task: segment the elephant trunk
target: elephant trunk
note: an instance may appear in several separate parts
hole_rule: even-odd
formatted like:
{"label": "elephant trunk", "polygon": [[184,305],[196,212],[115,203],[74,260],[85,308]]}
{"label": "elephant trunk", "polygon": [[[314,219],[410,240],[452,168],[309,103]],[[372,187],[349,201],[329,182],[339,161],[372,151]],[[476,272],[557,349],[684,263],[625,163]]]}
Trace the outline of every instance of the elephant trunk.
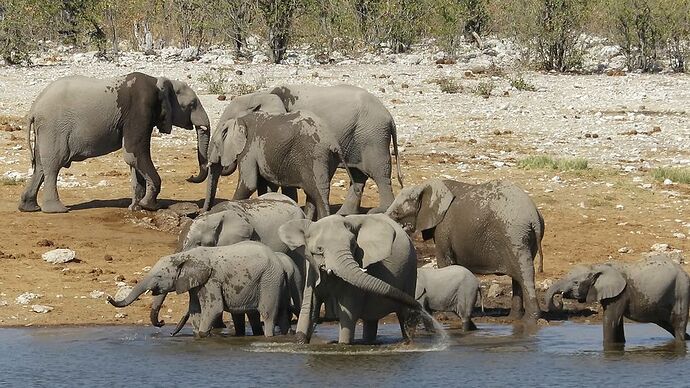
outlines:
{"label": "elephant trunk", "polygon": [[560,310],[564,307],[562,301],[555,301],[554,299],[555,295],[563,292],[564,281],[562,280],[553,284],[547,291],[545,295],[545,299],[547,306],[547,311],[551,311]]}
{"label": "elephant trunk", "polygon": [[112,298],[113,297],[108,296],[108,302],[112,305],[119,308],[125,307],[129,305],[135,301],[135,300],[149,289],[148,278],[138,283],[132,290],[128,295],[128,296],[121,300],[117,301]]}
{"label": "elephant trunk", "polygon": [[207,184],[207,191],[206,196],[202,210],[208,212],[213,205],[215,199],[219,178],[221,174],[222,167],[220,163],[210,163],[210,170],[211,176]]}
{"label": "elephant trunk", "polygon": [[197,154],[199,166],[199,174],[196,176],[191,176],[186,180],[193,183],[200,183],[207,179],[208,173],[208,153],[210,138],[210,130],[208,126],[203,126],[195,125],[197,133]]}
{"label": "elephant trunk", "polygon": [[357,263],[352,256],[351,251],[345,251],[346,253],[340,254],[337,259],[335,268],[333,270],[337,276],[356,287],[368,292],[386,297],[401,303],[413,309],[417,310],[421,308],[417,301],[411,296],[405,293],[399,289],[377,278],[366,273]]}
{"label": "elephant trunk", "polygon": [[158,318],[160,310],[165,299],[166,299],[167,293],[163,293],[154,297],[151,307],[150,316],[151,324],[156,327],[161,327],[165,325],[165,321],[159,321]]}

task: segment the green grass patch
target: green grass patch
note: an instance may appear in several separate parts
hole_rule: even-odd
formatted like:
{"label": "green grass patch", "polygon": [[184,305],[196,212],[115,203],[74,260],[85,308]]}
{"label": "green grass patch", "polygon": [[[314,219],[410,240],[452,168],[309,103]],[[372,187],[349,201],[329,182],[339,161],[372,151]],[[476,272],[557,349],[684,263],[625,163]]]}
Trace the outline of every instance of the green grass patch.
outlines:
{"label": "green grass patch", "polygon": [[535,91],[537,90],[535,86],[528,82],[524,80],[523,76],[519,76],[510,80],[510,85],[516,89],[522,91]]}
{"label": "green grass patch", "polygon": [[14,186],[21,185],[27,180],[25,179],[18,179],[20,180],[15,179],[5,176],[0,176],[0,186]]}
{"label": "green grass patch", "polygon": [[483,81],[478,84],[474,90],[474,93],[484,98],[489,98],[495,86],[493,82],[491,81]]}
{"label": "green grass patch", "polygon": [[653,177],[657,180],[662,182],[666,179],[670,179],[671,181],[675,183],[690,184],[690,168],[670,167],[660,167],[655,169],[651,172]]}
{"label": "green grass patch", "polygon": [[431,82],[437,84],[442,92],[450,94],[454,94],[459,93],[463,91],[462,85],[457,82],[454,78],[450,77],[442,77],[431,80]]}
{"label": "green grass patch", "polygon": [[573,171],[586,170],[589,168],[587,160],[582,158],[552,158],[554,157],[539,155],[541,156],[529,156],[523,159],[518,162],[518,167],[524,169],[549,169],[561,171]]}

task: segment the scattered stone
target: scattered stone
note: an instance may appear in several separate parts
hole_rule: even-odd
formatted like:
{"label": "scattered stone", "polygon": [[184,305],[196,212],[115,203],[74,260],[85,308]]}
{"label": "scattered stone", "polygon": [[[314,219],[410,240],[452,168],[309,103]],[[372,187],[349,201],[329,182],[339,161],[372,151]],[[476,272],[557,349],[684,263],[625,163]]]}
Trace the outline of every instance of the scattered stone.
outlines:
{"label": "scattered stone", "polygon": [[49,312],[53,310],[54,308],[49,306],[41,305],[32,305],[31,308],[32,311],[36,313],[44,314]]}
{"label": "scattered stone", "polygon": [[121,275],[117,275],[116,280],[116,282],[124,282],[126,280],[125,276],[120,274]]}
{"label": "scattered stone", "polygon": [[402,89],[406,89],[410,87],[409,86],[407,83],[402,83],[401,86]]}
{"label": "scattered stone", "polygon": [[501,287],[498,283],[492,283],[489,288],[486,294],[488,298],[496,298],[505,294]]}
{"label": "scattered stone", "polygon": [[239,76],[243,75],[243,71],[238,69],[238,70],[235,71],[236,76],[237,75],[241,75]]}
{"label": "scattered stone", "polygon": [[40,239],[36,244],[37,246],[42,247],[50,247],[54,246],[54,242],[50,240],[44,239]]}
{"label": "scattered stone", "polygon": [[664,178],[663,185],[667,186],[672,185],[673,185],[673,181],[670,179],[666,178],[665,180]]}
{"label": "scattered stone", "polygon": [[651,246],[651,251],[662,252],[668,251],[670,248],[669,244],[661,243],[656,243]]}
{"label": "scattered stone", "polygon": [[125,313],[118,313],[113,316],[117,319],[122,319],[127,317],[127,314]]}
{"label": "scattered stone", "polygon": [[675,232],[677,233],[673,233],[673,237],[680,239],[685,239],[686,237],[686,235],[685,234],[680,232]]}
{"label": "scattered stone", "polygon": [[97,290],[93,290],[89,295],[92,299],[98,299],[102,297],[105,293],[102,291]]}
{"label": "scattered stone", "polygon": [[15,302],[16,304],[25,305],[29,304],[31,301],[40,298],[41,296],[42,295],[30,292],[25,292],[16,297]]}
{"label": "scattered stone", "polygon": [[619,204],[614,207],[618,210],[624,210],[625,208],[625,206],[621,204]]}
{"label": "scattered stone", "polygon": [[180,216],[183,216],[187,217],[194,218],[199,214],[200,210],[197,204],[190,202],[179,202],[169,206],[167,210],[169,210]]}
{"label": "scattered stone", "polygon": [[74,250],[59,248],[61,249],[55,249],[47,252],[42,255],[43,260],[49,263],[55,264],[59,264],[69,262],[76,258],[76,254]]}
{"label": "scattered stone", "polygon": [[627,247],[622,247],[618,249],[618,252],[623,254],[627,253],[631,253],[634,251],[631,248]]}
{"label": "scattered stone", "polygon": [[540,326],[548,326],[550,325],[548,321],[542,318],[539,318],[537,321],[537,325]]}
{"label": "scattered stone", "polygon": [[112,262],[113,260],[113,256],[109,254],[105,254],[107,255],[104,255],[104,261],[108,262]]}
{"label": "scattered stone", "polygon": [[225,101],[227,99],[226,95],[222,94],[220,95],[218,95],[217,99],[220,101]]}

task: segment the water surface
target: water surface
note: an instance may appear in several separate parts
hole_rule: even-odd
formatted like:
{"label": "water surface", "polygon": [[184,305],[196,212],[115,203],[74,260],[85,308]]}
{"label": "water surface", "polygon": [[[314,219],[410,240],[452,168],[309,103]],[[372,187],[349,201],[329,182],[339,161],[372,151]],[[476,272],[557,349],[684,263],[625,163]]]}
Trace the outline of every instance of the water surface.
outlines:
{"label": "water surface", "polygon": [[0,386],[259,386],[380,386],[496,386],[508,384],[512,386],[625,386],[688,386],[683,376],[690,365],[685,349],[676,347],[669,334],[654,325],[626,324],[625,328],[628,341],[624,351],[603,352],[601,342],[601,325],[565,324],[540,328],[536,333],[524,334],[519,327],[504,325],[479,325],[480,330],[467,335],[451,330],[448,339],[441,344],[437,336],[420,335],[412,345],[401,345],[398,324],[380,325],[381,345],[342,346],[324,342],[337,338],[337,327],[320,325],[313,345],[296,345],[280,339],[217,337],[195,340],[187,330],[182,337],[168,337],[170,328],[136,327],[131,326],[6,329],[0,329]]}

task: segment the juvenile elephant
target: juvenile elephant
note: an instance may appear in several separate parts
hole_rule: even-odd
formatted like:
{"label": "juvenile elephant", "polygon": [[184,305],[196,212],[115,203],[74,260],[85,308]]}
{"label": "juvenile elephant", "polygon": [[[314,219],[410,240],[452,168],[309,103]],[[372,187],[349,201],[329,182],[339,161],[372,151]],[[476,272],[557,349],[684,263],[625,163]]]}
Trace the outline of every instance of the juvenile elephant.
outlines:
{"label": "juvenile elephant", "polygon": [[288,112],[307,110],[324,120],[332,137],[337,140],[344,156],[345,163],[353,176],[347,197],[338,213],[343,214],[358,213],[364,188],[368,178],[373,179],[378,187],[380,198],[380,206],[371,212],[383,212],[392,202],[394,198],[391,185],[391,158],[390,145],[392,139],[393,153],[396,157],[397,177],[402,187],[402,179],[400,169],[396,127],[392,116],[378,98],[361,88],[349,85],[325,86],[303,85],[285,85],[239,97],[232,100],[221,117],[221,123],[259,109],[275,115],[284,109]]}
{"label": "juvenile elephant", "polygon": [[[252,240],[262,242],[275,252],[288,253],[296,266],[297,272],[293,277],[297,282],[299,292],[293,296],[301,302],[302,292],[304,285],[304,258],[297,253],[290,250],[278,236],[278,227],[284,223],[293,220],[305,219],[305,215],[296,203],[287,197],[276,193],[268,193],[257,198],[239,201],[227,201],[217,205],[209,212],[198,217],[181,231],[178,241],[178,251],[183,251],[202,246],[209,247],[230,245],[243,241]],[[150,318],[153,325],[159,327],[166,323],[158,319],[160,309],[168,293],[162,293],[153,299]],[[233,314],[233,321],[236,335],[244,335],[246,330],[245,325],[244,314]],[[253,335],[259,335],[262,331],[258,317],[250,314]],[[216,326],[222,326],[219,320]]]}
{"label": "juvenile elephant", "polygon": [[563,306],[554,304],[554,296],[561,293],[564,298],[575,299],[582,303],[599,301],[603,309],[603,341],[605,345],[625,343],[624,328],[624,317],[639,322],[655,323],[673,335],[678,343],[690,339],[686,331],[690,298],[690,278],[680,265],[661,255],[654,255],[633,263],[619,263],[615,262],[575,267],[570,273],[550,287],[545,296],[549,311]]}
{"label": "juvenile elephant", "polygon": [[410,313],[422,309],[413,297],[416,281],[416,253],[411,241],[402,228],[385,215],[371,215],[329,216],[314,222],[307,220],[290,221],[279,228],[280,237],[290,248],[303,250],[308,260],[310,269],[307,273],[307,282],[297,328],[298,342],[309,342],[313,330],[314,318],[319,313],[314,309],[325,296],[334,297],[337,302],[340,329],[338,343],[349,344],[354,341],[355,325],[359,319],[363,319],[363,336],[365,341],[370,343],[376,341],[378,320],[392,312],[396,312],[404,339],[409,337],[404,324]]}
{"label": "juvenile elephant", "polygon": [[541,243],[544,232],[543,218],[530,198],[521,188],[507,181],[494,181],[476,185],[449,180],[432,179],[416,186],[403,189],[387,211],[388,215],[411,231],[420,230],[425,240],[434,239],[438,264],[443,267],[453,264],[462,265],[474,273],[507,275],[511,277],[513,294],[511,314],[512,318],[521,318],[526,311],[528,320],[535,321],[540,315],[535,289],[534,258],[538,251],[542,262]]}
{"label": "juvenile elephant", "polygon": [[[200,171],[198,176],[187,178],[192,182],[202,182],[207,176],[207,152],[210,134],[209,119],[195,92],[185,83],[161,77],[156,78],[137,72],[109,79],[98,79],[81,76],[71,76],[58,79],[45,88],[34,102],[28,116],[29,140],[33,172],[22,195],[18,208],[22,211],[40,211],[51,213],[67,212],[67,208],[59,200],[56,183],[59,171],[73,162],[107,154],[124,147],[124,160],[131,167],[132,201],[130,209],[157,209],[157,197],[160,191],[161,180],[151,159],[150,150],[151,133],[155,125],[161,133],[170,133],[173,125],[187,129],[197,128],[197,153]],[[43,205],[39,207],[37,200],[37,193],[45,178]]]}
{"label": "juvenile elephant", "polygon": [[[237,200],[249,198],[260,185],[265,184],[302,188],[307,195],[307,199],[316,209],[317,218],[322,218],[330,213],[329,204],[330,183],[338,164],[343,158],[337,142],[326,129],[326,124],[313,114],[305,111],[297,111],[281,115],[272,115],[262,112],[251,113],[237,119],[231,119],[215,131],[212,137],[209,153],[211,176],[209,180],[204,209],[209,209],[214,201],[219,177],[224,166],[231,172],[239,170],[238,184],[233,199]],[[307,217],[311,219],[313,208],[308,207]]]}
{"label": "juvenile elephant", "polygon": [[[415,299],[429,312],[453,312],[462,319],[464,331],[476,330],[476,326],[471,320],[472,311],[477,301],[477,296],[481,297],[480,282],[468,269],[457,265],[453,265],[438,269],[430,268],[418,268],[417,273],[417,281],[415,293]],[[427,330],[431,329],[428,321],[424,321]]]}
{"label": "juvenile elephant", "polygon": [[269,248],[259,242],[245,241],[230,246],[220,247],[200,247],[163,257],[157,262],[144,279],[139,282],[125,299],[117,301],[108,296],[108,300],[114,307],[125,307],[135,301],[140,295],[149,290],[155,295],[176,291],[178,294],[188,292],[190,299],[189,313],[195,334],[205,337],[223,312],[242,313],[257,311],[265,327],[265,337],[273,336],[276,323],[281,323],[281,332],[286,332],[290,328],[283,325],[290,320],[283,317],[289,314],[289,300],[290,296],[283,265],[283,260]]}

